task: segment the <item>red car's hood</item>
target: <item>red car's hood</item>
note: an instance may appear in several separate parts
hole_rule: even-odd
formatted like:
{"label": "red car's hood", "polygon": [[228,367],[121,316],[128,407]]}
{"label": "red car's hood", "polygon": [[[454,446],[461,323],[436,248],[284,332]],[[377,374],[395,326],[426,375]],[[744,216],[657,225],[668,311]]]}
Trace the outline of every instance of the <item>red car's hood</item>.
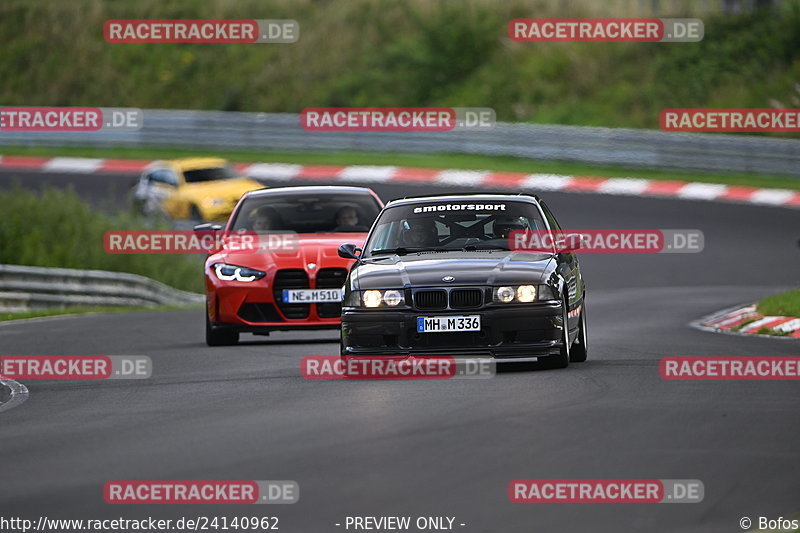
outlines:
{"label": "red car's hood", "polygon": [[209,256],[207,264],[222,262],[234,265],[248,267],[266,271],[273,267],[282,268],[298,268],[307,269],[309,264],[317,265],[310,268],[341,267],[348,267],[354,261],[338,257],[337,249],[342,243],[352,243],[362,247],[368,233],[341,232],[343,233],[334,233],[295,234],[287,237],[287,242],[296,239],[290,249],[274,248],[281,234],[267,236],[268,242],[274,246],[270,250],[261,251],[225,249]]}

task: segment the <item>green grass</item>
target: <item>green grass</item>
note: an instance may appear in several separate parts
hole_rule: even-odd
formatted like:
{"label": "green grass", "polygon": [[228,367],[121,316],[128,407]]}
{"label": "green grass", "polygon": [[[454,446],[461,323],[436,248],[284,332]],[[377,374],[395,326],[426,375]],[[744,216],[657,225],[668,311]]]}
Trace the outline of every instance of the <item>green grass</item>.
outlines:
{"label": "green grass", "polygon": [[[5,0],[0,5],[0,102],[7,105],[101,106],[277,112],[297,112],[308,106],[442,106],[495,108],[499,120],[562,124],[657,128],[659,113],[665,107],[798,107],[800,71],[800,0],[785,0],[779,8],[727,16],[719,14],[721,0],[700,1],[582,0],[559,1],[533,0],[410,0],[399,2],[388,0],[195,0],[116,2],[97,0]],[[581,17],[702,16],[706,35],[700,43],[515,43],[508,38],[507,23],[514,17]],[[300,25],[300,40],[292,44],[108,44],[101,31],[104,20],[128,18],[159,18],[296,19]]]}
{"label": "green grass", "polygon": [[180,309],[185,309],[185,307],[163,306],[155,307],[86,307],[63,309],[38,310],[10,313],[4,312],[0,313],[0,322],[5,321],[65,315],[95,313],[116,313],[146,311],[164,311]]}
{"label": "green grass", "polygon": [[201,151],[177,149],[65,147],[56,148],[44,147],[10,147],[2,146],[0,150],[1,155],[59,156],[137,159],[147,160],[199,156],[219,156],[238,162],[276,162],[315,165],[388,165],[430,168],[474,169],[513,172],[546,173],[585,176],[642,178],[656,180],[676,180],[800,190],[800,180],[782,176],[741,173],[725,174],[634,169],[615,166],[595,166],[573,163],[534,160],[510,157],[498,157],[462,154],[418,154],[343,152],[305,152],[301,153],[281,152]]}
{"label": "green grass", "polygon": [[800,288],[785,293],[769,297],[762,300],[757,304],[758,312],[766,316],[783,316],[800,317]]}
{"label": "green grass", "polygon": [[103,244],[103,235],[109,230],[170,229],[167,225],[149,222],[132,213],[120,212],[109,214],[84,202],[70,189],[47,188],[39,192],[16,187],[0,191],[0,204],[2,208],[2,222],[0,226],[0,264],[13,264],[35,266],[102,270],[133,273],[149,277],[176,288],[196,292],[203,292],[201,257],[186,255],[123,255],[106,253]]}
{"label": "green grass", "polygon": [[[800,317],[800,287],[784,293],[768,297],[762,300],[757,303],[757,311],[764,316],[775,316]],[[784,333],[765,328],[762,328],[757,331],[758,334],[776,336],[788,336],[788,332]],[[732,329],[738,332],[759,318],[753,318]]]}

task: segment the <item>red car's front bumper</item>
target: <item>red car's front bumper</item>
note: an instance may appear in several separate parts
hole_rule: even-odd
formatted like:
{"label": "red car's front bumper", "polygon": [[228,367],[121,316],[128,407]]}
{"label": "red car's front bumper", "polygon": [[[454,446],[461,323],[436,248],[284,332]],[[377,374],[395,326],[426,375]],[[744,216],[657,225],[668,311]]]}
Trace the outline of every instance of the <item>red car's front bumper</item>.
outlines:
{"label": "red car's front bumper", "polygon": [[206,283],[208,298],[208,316],[213,326],[233,327],[242,332],[265,332],[284,329],[335,329],[340,327],[341,304],[336,303],[287,304],[282,302],[282,290],[288,288],[327,288],[342,287],[347,271],[343,268],[320,269],[318,273],[306,273],[298,269],[283,269],[271,273],[263,279],[247,283],[222,281],[211,275],[206,274]]}

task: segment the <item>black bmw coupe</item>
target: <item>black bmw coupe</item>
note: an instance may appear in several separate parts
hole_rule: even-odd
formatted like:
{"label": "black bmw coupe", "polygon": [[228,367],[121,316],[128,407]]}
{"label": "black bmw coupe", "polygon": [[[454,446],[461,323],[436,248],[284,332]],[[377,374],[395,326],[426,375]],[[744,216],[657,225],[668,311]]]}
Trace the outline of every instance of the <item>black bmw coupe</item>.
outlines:
{"label": "black bmw coupe", "polygon": [[555,218],[541,198],[531,195],[472,194],[408,198],[389,202],[381,212],[361,249],[350,243],[339,247],[339,256],[356,259],[343,288],[341,356],[439,356],[488,357],[500,361],[539,361],[550,367],[566,367],[569,363],[587,360],[587,337],[584,284],[576,254],[554,250],[521,251],[513,246],[512,236],[521,232],[562,232]]}

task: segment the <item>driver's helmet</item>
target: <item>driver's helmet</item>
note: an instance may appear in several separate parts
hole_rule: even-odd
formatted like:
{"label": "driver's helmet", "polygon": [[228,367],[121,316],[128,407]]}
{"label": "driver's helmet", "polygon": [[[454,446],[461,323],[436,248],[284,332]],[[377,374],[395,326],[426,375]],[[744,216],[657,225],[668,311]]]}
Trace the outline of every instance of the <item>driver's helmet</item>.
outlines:
{"label": "driver's helmet", "polygon": [[430,247],[438,245],[438,232],[434,220],[430,218],[413,218],[407,220],[408,229],[403,229],[400,241],[404,247]]}
{"label": "driver's helmet", "polygon": [[493,228],[494,238],[510,238],[512,231],[519,230],[525,230],[526,226],[520,217],[501,215],[495,218]]}
{"label": "driver's helmet", "polygon": [[263,206],[251,213],[251,224],[253,231],[259,232],[263,232],[277,229],[279,217],[278,213],[272,206]]}

